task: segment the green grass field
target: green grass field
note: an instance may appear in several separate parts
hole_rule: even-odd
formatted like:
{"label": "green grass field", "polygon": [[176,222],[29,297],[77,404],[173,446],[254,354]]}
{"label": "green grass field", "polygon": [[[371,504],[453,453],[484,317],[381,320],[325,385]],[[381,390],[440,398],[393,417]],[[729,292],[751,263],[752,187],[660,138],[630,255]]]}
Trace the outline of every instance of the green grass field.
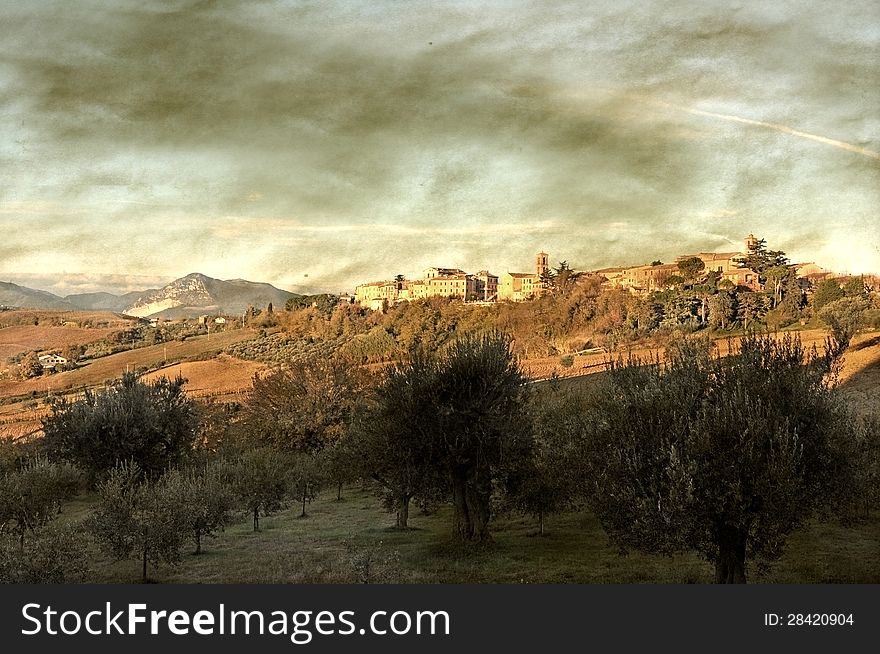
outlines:
{"label": "green grass field", "polygon": [[[350,488],[339,503],[330,492],[311,504],[307,518],[300,518],[297,506],[260,520],[262,531],[254,533],[245,515],[216,538],[203,540],[204,553],[198,556],[186,553],[178,566],[150,567],[149,578],[158,583],[697,583],[712,583],[713,568],[693,554],[669,557],[619,552],[609,541],[597,521],[587,512],[573,512],[549,518],[545,537],[536,536],[534,520],[517,515],[503,515],[494,519],[493,544],[475,550],[452,543],[449,514],[445,507],[428,517],[413,509],[410,531],[392,529],[393,516],[383,512],[377,499],[362,489]],[[792,535],[783,559],[768,565],[751,562],[748,571],[750,583],[880,583],[880,515],[853,527],[815,522]],[[105,583],[135,583],[140,581],[140,563],[135,560],[115,562],[94,550],[89,581]],[[95,496],[82,496],[66,507],[63,520],[79,520],[88,515]]]}

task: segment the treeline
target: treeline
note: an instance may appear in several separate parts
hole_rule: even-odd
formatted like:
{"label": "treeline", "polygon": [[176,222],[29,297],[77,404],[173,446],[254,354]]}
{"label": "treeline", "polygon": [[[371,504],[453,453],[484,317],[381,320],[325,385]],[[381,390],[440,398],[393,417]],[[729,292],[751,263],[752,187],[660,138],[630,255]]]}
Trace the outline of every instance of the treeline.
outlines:
{"label": "treeline", "polygon": [[[695,551],[714,564],[718,582],[745,582],[749,560],[778,558],[789,534],[811,516],[829,513],[854,521],[880,499],[880,429],[877,416],[852,416],[831,382],[844,345],[830,340],[824,352],[806,349],[794,338],[744,337],[737,351],[722,359],[700,340],[676,341],[663,362],[620,359],[591,386],[528,383],[505,334],[462,335],[441,349],[414,348],[406,357],[376,375],[340,356],[299,360],[256,379],[249,400],[241,406],[197,405],[183,396],[181,379],[145,384],[129,374],[105,390],[72,402],[59,400],[44,423],[45,438],[27,447],[6,447],[0,521],[3,539],[0,573],[6,581],[66,581],[86,575],[77,562],[89,541],[116,559],[138,560],[145,580],[150,564],[177,564],[187,546],[200,553],[205,539],[244,515],[258,531],[262,517],[294,503],[301,517],[307,517],[310,503],[322,490],[341,495],[354,482],[370,489],[393,514],[397,528],[408,529],[412,506],[430,512],[445,504],[451,507],[450,537],[461,544],[490,544],[492,519],[500,511],[521,511],[533,516],[539,534],[553,514],[586,506],[620,547],[660,553]],[[55,518],[67,497],[87,486],[100,497],[91,518],[78,529]],[[31,561],[52,561],[37,569]]]}

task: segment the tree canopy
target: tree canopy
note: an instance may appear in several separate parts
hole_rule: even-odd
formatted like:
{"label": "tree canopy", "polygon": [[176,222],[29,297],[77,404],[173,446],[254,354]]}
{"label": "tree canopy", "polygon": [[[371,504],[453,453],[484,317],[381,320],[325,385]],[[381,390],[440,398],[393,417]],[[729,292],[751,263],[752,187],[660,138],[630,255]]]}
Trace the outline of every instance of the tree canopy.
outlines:
{"label": "tree canopy", "polygon": [[256,376],[248,403],[242,413],[242,426],[259,443],[287,451],[316,452],[342,438],[365,389],[370,383],[370,374],[360,367],[340,358],[311,357],[295,361],[264,376]]}
{"label": "tree canopy", "polygon": [[176,464],[192,449],[198,426],[197,411],[193,402],[187,399],[183,391],[184,379],[180,377],[172,380],[163,377],[152,383],[144,383],[132,373],[126,373],[110,387],[97,392],[86,391],[83,398],[72,402],[62,398],[53,404],[51,415],[43,421],[46,446],[51,454],[70,460],[88,473],[92,482],[121,462],[133,462],[146,476],[154,477]]}
{"label": "tree canopy", "polygon": [[783,251],[771,250],[766,249],[766,239],[759,239],[757,243],[756,247],[744,257],[739,266],[758,272],[760,283],[766,282],[766,272],[774,267],[785,266],[789,263],[788,259]]}
{"label": "tree canopy", "polygon": [[805,349],[795,338],[745,337],[736,353],[722,358],[690,344],[681,348],[664,364],[643,365],[635,360],[616,365],[610,374],[587,424],[585,446],[590,469],[586,480],[595,512],[610,535],[622,545],[650,552],[668,553],[690,549],[714,563],[718,583],[745,582],[747,558],[774,559],[781,554],[787,535],[843,488],[849,476],[848,455],[854,441],[849,416],[835,391],[826,383],[831,358]]}
{"label": "tree canopy", "polygon": [[686,283],[692,284],[700,278],[705,269],[705,263],[698,257],[689,257],[681,260],[677,262],[677,267]]}
{"label": "tree canopy", "polygon": [[470,335],[453,342],[439,355],[420,352],[392,370],[378,392],[379,402],[373,420],[373,435],[385,439],[393,447],[398,447],[394,472],[398,484],[438,470],[445,477],[454,506],[454,535],[464,542],[488,541],[493,483],[504,478],[506,465],[528,455],[531,444],[531,423],[526,400],[526,379],[510,351],[509,337],[499,333],[484,335]]}

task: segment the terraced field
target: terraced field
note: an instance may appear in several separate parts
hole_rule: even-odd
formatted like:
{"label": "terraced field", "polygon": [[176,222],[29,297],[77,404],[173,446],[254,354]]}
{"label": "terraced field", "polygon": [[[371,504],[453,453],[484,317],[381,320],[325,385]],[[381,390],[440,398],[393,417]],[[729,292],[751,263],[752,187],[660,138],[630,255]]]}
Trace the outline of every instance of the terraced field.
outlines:
{"label": "terraced field", "polygon": [[[175,377],[179,374],[188,380],[186,390],[191,397],[241,401],[251,387],[254,375],[269,368],[267,364],[219,353],[254,337],[254,332],[244,329],[217,333],[136,349],[97,359],[79,369],[24,381],[0,380],[0,408],[0,438],[15,438],[39,432],[41,418],[48,413],[48,397],[73,394],[86,387],[98,387],[119,376],[127,370],[150,369],[145,378],[152,381],[160,376]],[[845,357],[839,380],[848,399],[859,412],[880,412],[880,331],[858,335]],[[603,370],[610,354],[595,353],[574,357],[573,366],[561,367],[559,357],[523,360],[521,364],[531,379],[546,379],[555,374],[567,378],[584,377]],[[822,330],[800,331],[800,338],[804,344],[822,346],[826,335]],[[635,348],[631,353],[640,357],[653,357],[663,353],[657,348]],[[722,355],[729,352],[732,340],[721,339],[715,342]],[[370,368],[381,368],[386,364],[373,364]],[[74,329],[61,327],[52,329]]]}
{"label": "terraced field", "polygon": [[[220,383],[219,390],[214,396],[242,394],[249,387],[254,373],[263,367],[261,364],[236,360],[231,357],[220,358],[217,363],[210,362],[222,350],[237,342],[253,338],[253,333],[249,328],[192,337],[184,341],[175,341],[122,352],[94,360],[75,370],[24,380],[0,379],[0,403],[0,427],[0,438],[17,438],[39,430],[40,420],[48,411],[46,400],[49,396],[72,395],[85,389],[98,387],[128,371],[134,371],[140,368],[158,369],[166,362],[179,362],[196,359],[204,359],[204,366],[190,366],[184,374],[190,380],[190,387],[195,396],[206,396],[213,393],[204,391],[212,383]],[[172,366],[166,368],[165,376],[177,376]]]}
{"label": "terraced field", "polygon": [[144,381],[152,381],[163,376],[170,378],[181,376],[187,380],[185,390],[188,396],[196,398],[217,398],[227,401],[234,399],[241,399],[251,387],[254,375],[266,369],[266,365],[251,361],[246,361],[226,355],[221,355],[211,360],[182,362],[168,366],[143,376]]}

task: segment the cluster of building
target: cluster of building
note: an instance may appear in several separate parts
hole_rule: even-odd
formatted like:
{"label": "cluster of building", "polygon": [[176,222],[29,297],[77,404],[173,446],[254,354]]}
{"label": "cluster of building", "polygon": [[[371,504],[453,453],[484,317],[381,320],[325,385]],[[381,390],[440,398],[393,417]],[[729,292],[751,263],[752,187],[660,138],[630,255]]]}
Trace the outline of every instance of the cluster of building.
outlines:
{"label": "cluster of building", "polygon": [[457,268],[427,268],[420,280],[408,280],[400,276],[393,280],[373,282],[358,285],[355,290],[355,301],[361,305],[376,309],[399,302],[434,297],[455,298],[470,302],[492,303],[505,300],[520,301],[538,296],[545,289],[545,276],[549,269],[547,253],[539,252],[535,258],[535,271],[527,273],[505,273],[499,276],[484,269],[473,275]]}
{"label": "cluster of building", "polygon": [[610,281],[613,286],[630,290],[637,293],[647,293],[668,288],[668,280],[672,277],[680,274],[678,263],[687,259],[698,258],[704,263],[704,273],[715,272],[720,274],[719,281],[728,280],[736,287],[743,287],[755,291],[763,290],[757,272],[742,266],[748,254],[755,252],[758,247],[758,239],[750,233],[745,240],[745,252],[708,253],[704,252],[679,256],[675,263],[667,264],[660,263],[631,267],[609,268],[595,271]]}
{"label": "cluster of building", "polygon": [[[408,280],[400,276],[393,280],[367,283],[356,286],[354,301],[376,310],[398,302],[433,297],[456,298],[472,302],[521,301],[536,297],[546,290],[547,279],[546,275],[549,270],[547,253],[540,252],[535,255],[535,271],[527,273],[507,273],[497,276],[483,270],[475,274],[452,268],[427,268],[420,280]],[[659,262],[640,266],[607,268],[592,272],[603,277],[614,287],[625,289],[638,294],[645,294],[670,287],[670,279],[681,274],[679,263],[687,259],[698,258],[704,263],[704,273],[717,272],[720,280],[728,280],[734,287],[759,291],[763,289],[758,273],[744,266],[747,257],[758,250],[759,241],[752,233],[744,239],[744,252],[703,252],[679,256],[674,263],[666,264]],[[821,279],[831,273],[812,263],[794,265],[795,273],[800,278]]]}
{"label": "cluster of building", "polygon": [[[759,246],[759,241],[752,233],[744,239],[744,252],[701,252],[677,257],[675,263],[667,264],[658,263],[631,267],[601,269],[594,272],[605,277],[614,287],[626,289],[639,295],[670,288],[669,279],[681,274],[679,263],[685,260],[695,258],[701,260],[704,265],[704,274],[712,272],[719,273],[718,282],[728,280],[734,288],[746,289],[757,292],[763,291],[764,287],[757,272],[745,266],[748,256],[755,253]],[[798,263],[791,266],[797,278],[815,282],[834,274],[813,263]]]}

